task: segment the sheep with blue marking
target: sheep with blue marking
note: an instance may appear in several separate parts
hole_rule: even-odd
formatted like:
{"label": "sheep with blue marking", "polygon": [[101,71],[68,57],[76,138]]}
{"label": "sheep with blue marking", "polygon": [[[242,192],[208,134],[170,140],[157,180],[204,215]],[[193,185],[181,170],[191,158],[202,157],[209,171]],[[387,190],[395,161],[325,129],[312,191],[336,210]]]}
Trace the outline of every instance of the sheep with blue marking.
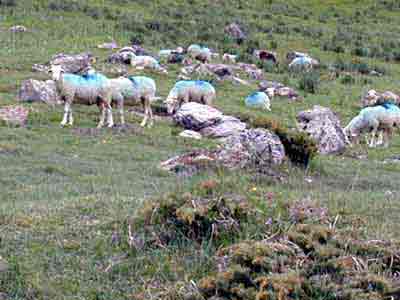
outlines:
{"label": "sheep with blue marking", "polygon": [[153,124],[153,116],[151,108],[151,102],[155,97],[156,89],[156,85],[154,80],[148,77],[144,76],[130,76],[128,77],[121,77],[114,79],[110,79],[111,84],[112,88],[112,101],[117,103],[121,119],[121,124],[124,124],[124,115],[123,108],[124,104],[135,104],[141,102],[144,108],[144,117],[141,123],[142,127],[146,126],[148,120],[150,128]]}
{"label": "sheep with blue marking", "polygon": [[270,99],[266,93],[264,92],[255,92],[246,97],[245,102],[246,106],[250,107],[259,108],[270,111],[271,110],[270,105]]}
{"label": "sheep with blue marking", "polygon": [[318,66],[319,65],[318,61],[308,56],[301,56],[293,59],[289,65],[289,70],[293,70],[297,71],[302,70],[307,70],[305,71],[311,70],[314,66]]}
{"label": "sheep with blue marking", "polygon": [[66,73],[61,65],[52,65],[49,71],[52,75],[52,79],[55,81],[57,89],[61,97],[65,101],[63,118],[61,122],[61,126],[65,126],[66,124],[73,125],[73,119],[71,106],[73,102],[80,104],[84,104],[88,105],[97,104],[101,112],[100,120],[97,126],[100,129],[104,124],[106,118],[107,127],[112,127],[114,123],[113,122],[111,104],[112,91],[110,82],[108,78],[101,74],[93,71],[84,76]]}
{"label": "sheep with blue marking", "polygon": [[183,80],[177,82],[168,94],[167,98],[164,103],[167,105],[168,114],[173,114],[183,103],[192,102],[196,102],[207,105],[212,106],[212,103],[216,96],[216,92],[215,89],[209,82],[200,80]]}
{"label": "sheep with blue marking", "polygon": [[210,49],[206,47],[202,47],[202,46],[195,44],[193,44],[189,46],[187,50],[188,55],[194,59],[198,60],[203,63],[207,63],[211,61],[212,55],[212,53]]}
{"label": "sheep with blue marking", "polygon": [[[358,137],[365,132],[370,133],[371,138],[369,142],[367,142],[370,147],[375,147],[384,141],[384,147],[388,147],[389,141],[389,137],[392,133],[394,127],[398,127],[400,124],[400,108],[393,104],[386,103],[381,105],[362,109],[358,115],[352,119],[348,125],[344,128],[344,132],[350,143],[354,141],[358,143]],[[378,132],[381,135],[376,143],[375,140]]]}

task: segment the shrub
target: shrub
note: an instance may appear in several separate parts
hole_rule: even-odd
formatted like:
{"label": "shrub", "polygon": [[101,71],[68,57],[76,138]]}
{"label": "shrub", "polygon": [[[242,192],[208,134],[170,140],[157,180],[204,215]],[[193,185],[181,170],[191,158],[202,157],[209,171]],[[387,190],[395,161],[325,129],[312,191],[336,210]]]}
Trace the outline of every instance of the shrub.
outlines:
{"label": "shrub", "polygon": [[17,4],[16,0],[0,0],[0,6],[7,6],[11,7],[12,6],[16,6]]}
{"label": "shrub", "polygon": [[353,48],[352,54],[358,56],[362,57],[366,57],[370,56],[371,52],[369,48],[363,47],[358,47],[354,49]]}
{"label": "shrub", "polygon": [[345,84],[350,85],[355,84],[355,80],[353,76],[349,74],[347,74],[339,80],[343,84]]}
{"label": "shrub", "polygon": [[320,81],[320,76],[319,72],[314,71],[312,72],[305,72],[301,73],[301,76],[298,82],[298,88],[306,92],[314,94],[317,93],[319,87]]}

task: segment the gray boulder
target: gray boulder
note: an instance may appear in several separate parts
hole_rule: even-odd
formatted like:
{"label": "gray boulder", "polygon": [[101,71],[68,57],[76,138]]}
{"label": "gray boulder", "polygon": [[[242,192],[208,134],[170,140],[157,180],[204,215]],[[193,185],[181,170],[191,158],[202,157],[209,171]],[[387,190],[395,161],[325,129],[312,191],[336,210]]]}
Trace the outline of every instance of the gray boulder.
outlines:
{"label": "gray boulder", "polygon": [[284,147],[277,135],[267,130],[256,128],[258,129],[253,129],[245,130],[235,135],[233,135],[226,139],[224,143],[220,148],[217,155],[219,162],[226,166],[231,168],[258,167],[266,167],[272,164],[281,164],[285,158],[285,152]]}
{"label": "gray boulder", "polygon": [[62,103],[61,98],[58,93],[55,82],[51,80],[41,81],[33,79],[29,79],[22,82],[22,84],[18,92],[18,97],[19,101],[24,102],[44,102],[51,105],[60,104]]}
{"label": "gray boulder", "polygon": [[246,124],[242,122],[238,119],[234,117],[228,116],[223,116],[221,120],[216,124],[206,127],[200,130],[200,132],[203,136],[213,138],[224,138],[238,133],[246,129]]}
{"label": "gray boulder", "polygon": [[346,147],[346,137],[340,124],[340,120],[334,112],[328,108],[316,105],[310,110],[299,112],[297,115],[298,129],[306,133],[315,140],[320,154],[338,154],[343,152]]}
{"label": "gray boulder", "polygon": [[86,69],[90,66],[92,61],[94,58],[91,53],[83,53],[75,55],[70,55],[62,53],[58,53],[60,54],[54,55],[50,61],[50,65],[61,65],[66,73],[80,73],[85,72]]}
{"label": "gray boulder", "polygon": [[194,102],[187,102],[189,103],[184,103],[173,117],[174,122],[179,125],[186,129],[197,131],[209,126],[217,124],[222,120],[223,114],[218,110],[212,107]]}
{"label": "gray boulder", "polygon": [[245,33],[243,31],[237,23],[232,23],[228,25],[227,25],[224,30],[226,34],[227,34],[232,38],[236,40],[239,44],[243,42],[246,37]]}

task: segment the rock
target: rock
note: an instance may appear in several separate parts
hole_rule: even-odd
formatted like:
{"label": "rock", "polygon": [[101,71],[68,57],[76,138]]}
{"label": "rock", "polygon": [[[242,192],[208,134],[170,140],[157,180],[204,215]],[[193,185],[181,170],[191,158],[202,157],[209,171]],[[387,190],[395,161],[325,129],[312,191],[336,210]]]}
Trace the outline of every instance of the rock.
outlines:
{"label": "rock", "polygon": [[31,79],[22,82],[22,84],[18,92],[18,97],[19,101],[26,102],[44,102],[51,105],[59,104],[63,103],[57,91],[55,82],[51,80],[42,81]]}
{"label": "rock", "polygon": [[138,56],[141,55],[150,55],[147,51],[140,46],[136,45],[125,47],[122,48],[117,52],[110,55],[107,59],[108,62],[111,63],[131,64],[131,55],[133,54]]}
{"label": "rock", "polygon": [[306,132],[316,141],[319,153],[324,154],[338,154],[344,152],[346,145],[346,137],[340,124],[340,120],[334,112],[327,108],[321,106],[315,105],[312,110],[303,111],[298,113],[296,119],[297,117],[298,126],[299,130]]}
{"label": "rock", "polygon": [[188,103],[184,103],[173,117],[174,122],[186,129],[198,131],[204,128],[218,123],[222,120],[223,114],[215,108],[205,105],[194,102],[190,102]]}
{"label": "rock", "polygon": [[228,116],[223,116],[220,122],[214,125],[209,126],[204,128],[200,130],[202,136],[203,136],[211,138],[223,138],[236,134],[246,129],[246,124],[242,122],[238,119],[234,117]]}
{"label": "rock", "polygon": [[282,143],[277,135],[267,130],[261,129],[249,129],[241,132],[226,139],[217,153],[218,161],[228,168],[261,167],[266,167],[272,164],[281,164],[285,157],[285,151]]}
{"label": "rock", "polygon": [[19,32],[26,32],[27,30],[28,29],[24,26],[20,25],[16,25],[11,27],[10,26],[9,31],[16,33]]}
{"label": "rock", "polygon": [[200,139],[202,138],[202,135],[199,133],[195,131],[191,130],[186,130],[182,131],[179,135],[181,137],[187,138]]}
{"label": "rock", "polygon": [[50,65],[61,65],[63,68],[65,72],[72,73],[79,73],[85,70],[89,67],[90,67],[91,63],[94,58],[91,53],[83,53],[75,55],[70,55],[62,53],[61,53],[52,57],[51,62],[50,60]]}
{"label": "rock", "polygon": [[115,41],[111,41],[113,42],[99,44],[97,47],[101,49],[114,49],[119,48],[117,43]]}
{"label": "rock", "polygon": [[0,120],[4,122],[8,125],[12,125],[25,126],[29,111],[23,107],[21,106],[8,106],[6,107],[0,108]]}
{"label": "rock", "polygon": [[268,168],[273,164],[281,164],[285,158],[285,153],[284,148],[278,136],[264,129],[249,129],[240,132],[225,139],[223,144],[214,150],[198,150],[171,158],[161,163],[160,166],[163,170],[173,171],[181,175],[190,176],[201,170],[223,166],[232,169],[251,167],[264,168]]}
{"label": "rock", "polygon": [[264,91],[269,88],[272,88],[277,89],[285,86],[281,83],[275,81],[271,81],[263,80],[258,85],[260,91]]}
{"label": "rock", "polygon": [[246,36],[242,29],[240,27],[237,23],[232,23],[228,25],[227,25],[224,30],[226,34],[227,34],[231,37],[236,40],[238,44],[240,44],[245,40]]}

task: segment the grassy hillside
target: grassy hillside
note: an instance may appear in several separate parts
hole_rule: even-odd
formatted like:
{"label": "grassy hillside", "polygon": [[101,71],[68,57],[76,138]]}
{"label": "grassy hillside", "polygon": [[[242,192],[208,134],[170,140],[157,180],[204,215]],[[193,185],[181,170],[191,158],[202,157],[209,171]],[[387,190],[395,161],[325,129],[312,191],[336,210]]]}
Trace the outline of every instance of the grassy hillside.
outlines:
{"label": "grassy hillside", "polygon": [[[160,121],[151,129],[138,128],[140,118],[127,112],[127,121],[132,125],[125,129],[89,130],[95,126],[98,115],[96,107],[74,106],[75,123],[73,128],[58,128],[63,109],[42,104],[22,104],[31,110],[26,128],[0,127],[0,256],[7,262],[8,272],[0,272],[0,293],[7,299],[131,299],[142,291],[149,299],[153,289],[163,289],[198,280],[216,269],[213,257],[219,246],[211,241],[195,242],[185,239],[176,241],[167,248],[157,247],[134,251],[127,246],[128,223],[133,222],[144,203],[156,203],[166,194],[202,193],[200,186],[204,180],[215,180],[219,186],[217,194],[239,195],[246,198],[263,213],[278,218],[265,204],[265,195],[271,192],[278,207],[306,198],[328,209],[331,215],[355,221],[365,238],[399,239],[400,227],[397,220],[400,210],[399,197],[400,163],[383,161],[400,153],[400,139],[396,134],[388,149],[369,149],[364,145],[350,149],[342,156],[315,157],[307,171],[287,163],[276,170],[285,180],[279,181],[247,171],[235,172],[206,172],[190,178],[183,178],[158,170],[158,163],[176,154],[199,148],[214,147],[214,140],[194,141],[177,137],[175,128],[169,122]],[[276,80],[298,89],[301,76],[289,74],[283,65],[288,50],[307,51],[323,63],[323,68],[315,74],[316,93],[301,91],[304,101],[293,103],[280,98],[273,101],[271,113],[250,110],[244,106],[244,97],[256,88],[256,81],[250,86],[237,86],[227,82],[215,83],[218,95],[215,106],[231,115],[245,112],[278,120],[287,127],[295,127],[295,113],[318,104],[332,108],[345,124],[358,112],[360,96],[370,88],[399,92],[400,68],[400,6],[396,0],[362,1],[329,0],[269,1],[200,1],[90,0],[86,1],[32,0],[18,1],[0,0],[0,106],[16,103],[17,91],[22,81],[29,78],[45,79],[44,75],[30,71],[33,63],[46,63],[53,54],[91,51],[99,58],[96,68],[111,76],[110,67],[104,61],[110,52],[96,48],[97,44],[114,39],[122,46],[133,40],[142,42],[144,47],[155,53],[162,48],[188,45],[193,42],[203,43],[219,51],[239,54],[244,59],[250,59],[246,52],[253,47],[277,50],[282,67],[264,66],[267,79]],[[176,80],[179,67],[170,65],[168,77],[146,72],[157,81],[158,95],[164,98]],[[224,26],[233,21],[240,22],[249,38],[239,47],[222,33]],[[379,78],[354,72],[331,79],[328,68],[333,65],[349,70],[374,69],[385,74]],[[248,230],[228,242],[258,237],[262,234],[256,229]],[[27,33],[10,33],[7,28],[17,24],[28,27]],[[132,68],[129,74],[138,74]]]}

